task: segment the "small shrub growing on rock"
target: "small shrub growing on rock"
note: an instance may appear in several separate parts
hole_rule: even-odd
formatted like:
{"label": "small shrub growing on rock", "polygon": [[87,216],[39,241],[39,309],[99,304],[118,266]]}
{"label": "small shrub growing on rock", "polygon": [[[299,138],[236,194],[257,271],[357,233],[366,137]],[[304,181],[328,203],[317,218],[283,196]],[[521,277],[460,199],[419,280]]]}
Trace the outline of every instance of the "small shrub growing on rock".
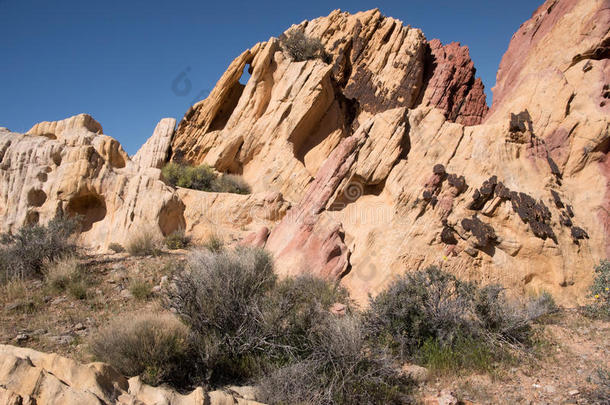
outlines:
{"label": "small shrub growing on rock", "polygon": [[186,236],[186,235],[183,229],[178,230],[173,232],[169,235],[164,238],[164,243],[167,248],[171,250],[184,249],[188,247],[190,243],[190,237]]}
{"label": "small shrub growing on rock", "polygon": [[606,318],[610,317],[610,261],[606,260],[602,260],[599,265],[595,267],[595,278],[589,290],[589,297],[593,299],[593,303],[589,305],[585,308],[585,313],[593,317],[597,317]]}
{"label": "small shrub growing on rock", "polygon": [[42,275],[45,263],[53,262],[76,253],[76,245],[70,240],[70,236],[77,230],[78,222],[76,218],[66,218],[57,216],[45,226],[35,225],[24,226],[14,234],[1,234],[0,239],[0,282],[5,282],[12,279]]}
{"label": "small shrub growing on rock", "polygon": [[251,190],[250,187],[241,176],[237,175],[229,174],[223,174],[215,179],[212,185],[212,191],[221,192],[240,194],[250,194]]}
{"label": "small shrub growing on rock", "polygon": [[281,45],[284,51],[287,52],[294,61],[298,62],[315,59],[317,58],[322,60],[326,63],[330,63],[332,60],[319,39],[307,37],[301,30],[294,30],[286,34],[284,34],[280,37]]}
{"label": "small shrub growing on rock", "polygon": [[123,374],[129,376],[141,375],[143,381],[148,384],[157,386],[162,383],[169,383],[175,386],[184,386],[187,380],[188,364],[188,330],[182,323],[173,316],[168,314],[139,314],[129,316],[119,317],[97,333],[90,343],[91,350],[96,358],[110,364]]}
{"label": "small shrub growing on rock", "polygon": [[125,251],[125,249],[121,244],[117,243],[112,243],[107,247],[115,253],[121,253]]}
{"label": "small shrub growing on rock", "polygon": [[228,174],[217,175],[212,168],[206,165],[194,166],[188,166],[175,163],[168,163],[162,170],[163,177],[167,183],[174,187],[180,187],[203,191],[224,192],[229,193],[246,194],[250,194],[250,187],[241,176]]}
{"label": "small shrub growing on rock", "polygon": [[126,248],[127,252],[133,256],[141,256],[154,255],[158,253],[158,245],[159,241],[156,235],[153,230],[147,229],[141,229],[132,234],[127,243]]}

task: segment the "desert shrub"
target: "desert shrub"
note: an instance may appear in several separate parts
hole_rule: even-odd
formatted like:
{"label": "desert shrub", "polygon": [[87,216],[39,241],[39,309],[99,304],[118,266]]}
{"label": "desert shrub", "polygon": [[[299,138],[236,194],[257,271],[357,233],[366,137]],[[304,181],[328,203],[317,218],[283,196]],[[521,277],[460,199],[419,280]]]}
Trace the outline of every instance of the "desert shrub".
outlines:
{"label": "desert shrub", "polygon": [[307,37],[301,30],[294,30],[286,34],[284,34],[280,37],[281,45],[284,51],[288,53],[293,60],[297,62],[319,58],[328,64],[332,61],[331,57],[327,52],[319,39]]}
{"label": "desert shrub", "polygon": [[309,341],[312,351],[306,359],[280,368],[261,379],[259,386],[260,399],[266,403],[277,404],[400,404],[409,402],[408,394],[412,385],[410,380],[400,373],[392,358],[382,351],[367,345],[361,322],[356,316],[351,315],[340,318],[328,317],[310,332]]}
{"label": "desert shrub", "polygon": [[180,387],[186,385],[189,361],[188,348],[188,330],[182,323],[173,316],[168,314],[138,314],[117,318],[95,335],[90,343],[90,348],[94,356],[99,360],[110,364],[120,372],[128,376],[140,375],[145,383],[152,385],[167,383]]}
{"label": "desert shrub", "polygon": [[145,280],[138,278],[131,280],[129,287],[129,291],[135,299],[140,300],[145,300],[149,298],[152,294],[152,287],[150,283]]}
{"label": "desert shrub", "polygon": [[602,367],[598,367],[593,374],[588,378],[592,386],[586,389],[583,396],[587,403],[598,405],[606,405],[609,403],[610,395],[610,371],[607,369]]}
{"label": "desert shrub", "polygon": [[336,303],[344,304],[349,309],[351,305],[349,295],[345,289],[327,281],[310,275],[302,275],[292,278],[286,278],[279,281],[269,295],[264,303],[262,314],[262,323],[266,328],[266,335],[275,337],[276,348],[273,352],[276,360],[281,363],[304,358],[311,353],[310,332],[329,317],[329,308]]}
{"label": "desert shrub", "polygon": [[311,330],[327,318],[331,304],[339,302],[349,305],[347,292],[331,283],[309,276],[305,276],[277,281],[270,256],[262,249],[241,247],[234,250],[223,249],[215,252],[204,250],[192,253],[185,270],[177,276],[175,287],[168,292],[168,303],[191,329],[193,344],[197,351],[198,367],[196,373],[212,384],[237,383],[256,377],[268,370],[302,359],[311,354],[312,346],[310,339]]}
{"label": "desert shrub", "polygon": [[158,238],[154,231],[150,229],[139,229],[132,235],[130,237],[126,245],[126,249],[128,253],[134,256],[141,256],[154,255],[158,253]]}
{"label": "desert shrub", "polygon": [[210,191],[212,188],[212,183],[216,177],[212,169],[208,165],[194,166],[188,166],[175,163],[168,163],[162,170],[163,178],[171,185],[175,187],[180,187],[189,188],[197,190]]}
{"label": "desert shrub", "polygon": [[265,296],[275,284],[276,280],[270,256],[262,250],[251,248],[240,248],[234,251],[223,250],[217,253],[206,251],[198,251],[191,254],[186,270],[176,279],[176,288],[169,292],[169,304],[191,329],[198,357],[200,373],[208,374],[210,379],[214,380],[247,378],[255,374],[270,343],[262,332],[260,313]]}
{"label": "desert shrub", "polygon": [[589,290],[589,297],[593,298],[593,303],[589,305],[585,308],[585,313],[591,316],[605,318],[610,317],[610,261],[606,260],[602,260],[599,265],[595,267],[595,278]]}
{"label": "desert shrub", "polygon": [[174,187],[181,187],[204,191],[225,192],[229,193],[246,194],[250,194],[250,187],[241,176],[228,174],[217,175],[211,167],[206,165],[194,166],[190,166],[173,163],[168,163],[162,170],[163,177],[167,183]]}
{"label": "desert shrub", "polygon": [[221,192],[241,194],[249,194],[251,191],[250,187],[241,176],[237,175],[229,174],[222,174],[213,181],[212,186],[212,191]]}
{"label": "desert shrub", "polygon": [[215,233],[211,233],[202,245],[204,248],[212,252],[220,252],[224,247],[224,241],[222,237]]}
{"label": "desert shrub", "polygon": [[125,249],[121,244],[117,243],[110,243],[108,247],[111,250],[115,253],[120,253],[125,251]]}
{"label": "desert shrub", "polygon": [[[424,343],[431,353],[448,349],[452,356],[460,356],[459,349],[465,341],[473,344],[486,345],[492,353],[504,342],[518,345],[527,343],[532,334],[532,322],[538,318],[554,309],[554,303],[549,295],[543,295],[523,305],[506,299],[503,287],[495,286],[480,287],[473,283],[465,282],[435,267],[430,267],[426,270],[407,274],[396,281],[386,290],[371,300],[370,308],[365,315],[366,325],[370,338],[389,345],[398,354],[404,358],[417,358]],[[497,355],[504,355],[500,349]]]}
{"label": "desert shrub", "polygon": [[388,344],[402,357],[412,356],[422,343],[431,338],[450,345],[457,337],[468,334],[472,330],[473,318],[472,301],[474,290],[473,285],[459,280],[449,273],[443,272],[434,266],[425,270],[407,274],[397,280],[370,302],[370,308],[366,314],[366,324],[370,334],[383,342]]}
{"label": "desert shrub", "polygon": [[186,235],[183,229],[178,230],[173,232],[164,238],[164,244],[168,249],[173,250],[180,249],[184,249],[189,246],[190,242],[190,237],[186,236]]}
{"label": "desert shrub", "polygon": [[25,226],[19,229],[16,234],[1,234],[0,239],[0,282],[5,282],[12,279],[42,275],[45,263],[52,262],[76,253],[76,245],[70,240],[70,236],[77,230],[78,224],[77,218],[66,218],[58,216],[49,222],[46,226],[36,225]]}

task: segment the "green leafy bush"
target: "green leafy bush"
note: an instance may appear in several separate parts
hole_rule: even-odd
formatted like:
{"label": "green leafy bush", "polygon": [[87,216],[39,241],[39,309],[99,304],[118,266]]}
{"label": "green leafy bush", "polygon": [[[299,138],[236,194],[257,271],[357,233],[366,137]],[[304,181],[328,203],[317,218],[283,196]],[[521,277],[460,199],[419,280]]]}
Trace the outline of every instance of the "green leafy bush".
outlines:
{"label": "green leafy bush", "polygon": [[145,383],[152,385],[169,383],[180,388],[188,385],[189,356],[188,339],[188,329],[172,315],[166,314],[134,314],[127,316],[119,317],[95,334],[90,343],[91,351],[98,360],[109,363],[120,372],[128,376],[140,375]]}
{"label": "green leafy bush", "polygon": [[70,236],[77,231],[78,223],[77,218],[66,218],[58,216],[49,222],[46,226],[36,225],[25,226],[19,229],[16,234],[1,234],[0,239],[0,283],[17,278],[23,278],[42,275],[45,263],[51,263],[68,256],[75,254],[77,250],[76,245],[70,240]]}
{"label": "green leafy bush", "polygon": [[183,229],[181,229],[176,231],[165,237],[164,242],[165,245],[168,249],[173,250],[180,249],[184,249],[188,247],[190,243],[190,237],[186,236],[186,235]]}
{"label": "green leafy bush", "polygon": [[595,267],[595,278],[589,290],[589,297],[593,299],[593,303],[586,307],[586,313],[594,317],[600,317],[605,318],[610,317],[610,261],[606,260],[602,260],[599,265]]}
{"label": "green leafy bush", "polygon": [[250,194],[250,188],[241,176],[228,174],[217,175],[212,168],[206,165],[195,166],[197,167],[183,165],[175,163],[168,163],[162,170],[163,177],[167,183],[174,187],[181,187],[204,191],[225,192],[231,193],[246,194]]}
{"label": "green leafy bush", "polygon": [[288,53],[293,60],[297,62],[319,58],[326,63],[330,63],[332,60],[331,56],[327,53],[323,45],[319,39],[307,37],[301,30],[294,30],[286,34],[284,34],[280,37],[281,45],[284,51]]}

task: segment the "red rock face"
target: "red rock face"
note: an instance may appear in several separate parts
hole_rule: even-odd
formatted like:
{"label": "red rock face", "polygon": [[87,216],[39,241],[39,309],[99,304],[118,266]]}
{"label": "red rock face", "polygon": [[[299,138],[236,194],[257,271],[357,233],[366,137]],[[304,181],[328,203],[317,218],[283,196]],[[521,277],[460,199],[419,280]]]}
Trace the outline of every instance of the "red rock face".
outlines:
{"label": "red rock face", "polygon": [[429,42],[431,52],[426,63],[427,85],[423,99],[424,105],[431,105],[445,111],[446,117],[451,121],[466,125],[476,125],[481,123],[488,110],[482,81],[475,77],[476,70],[469,54],[469,48],[456,42],[443,45],[438,39],[434,39]]}
{"label": "red rock face", "polygon": [[512,90],[518,88],[517,84],[522,71],[528,61],[528,54],[547,33],[554,27],[556,23],[578,3],[578,0],[548,0],[533,13],[532,18],[523,24],[513,36],[510,42],[509,47],[502,59],[497,74],[496,86],[492,89],[493,93],[493,104],[490,111],[490,115],[497,109],[510,94]]}

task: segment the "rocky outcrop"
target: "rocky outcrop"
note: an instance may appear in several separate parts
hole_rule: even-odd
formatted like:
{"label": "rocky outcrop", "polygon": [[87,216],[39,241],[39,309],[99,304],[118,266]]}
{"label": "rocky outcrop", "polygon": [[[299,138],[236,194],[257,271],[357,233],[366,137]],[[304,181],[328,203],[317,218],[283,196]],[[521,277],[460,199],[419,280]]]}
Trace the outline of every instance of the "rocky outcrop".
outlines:
{"label": "rocky outcrop", "polygon": [[426,71],[428,76],[424,78],[426,82],[426,88],[423,99],[423,104],[433,106],[444,111],[446,117],[450,120],[467,126],[480,124],[488,109],[483,84],[480,78],[475,78],[476,69],[470,57],[468,47],[462,46],[458,43],[451,43],[444,46],[439,40],[435,39],[429,43],[431,53],[426,62]]}
{"label": "rocky outcrop", "polygon": [[[281,192],[290,201],[300,201],[304,191],[331,152],[345,138],[350,136],[373,115],[393,108],[413,108],[421,104],[437,106],[445,111],[450,120],[473,123],[479,122],[486,109],[483,93],[478,91],[467,49],[455,50],[460,59],[438,54],[443,64],[434,62],[429,44],[420,30],[404,26],[400,21],[385,17],[377,10],[353,14],[336,11],[325,17],[291,27],[289,31],[300,30],[309,36],[319,38],[332,58],[329,64],[319,59],[297,62],[292,61],[275,38],[256,45],[233,61],[208,98],[194,105],[180,122],[172,144],[172,160],[194,163],[207,163],[222,171],[242,174],[257,192],[270,189]],[[245,86],[238,82],[245,68],[252,74]],[[426,80],[433,80],[438,91],[426,93]]]}
{"label": "rocky outcrop", "polygon": [[255,405],[260,403],[253,400],[244,399],[234,390],[221,390],[206,392],[200,387],[188,394],[181,394],[170,389],[162,387],[153,387],[143,384],[138,377],[128,379],[120,374],[109,365],[102,363],[81,364],[73,360],[54,354],[48,354],[29,349],[4,345],[0,345],[0,403],[5,404],[41,404],[56,405],[109,404],[133,405],[141,404],[194,405],[222,405],[226,404]]}
{"label": "rocky outcrop", "polygon": [[[493,106],[488,113],[483,90],[466,47],[426,40],[422,32],[373,10],[352,15],[341,11],[289,28],[319,39],[330,57],[294,62],[276,37],[256,45],[235,59],[207,98],[191,107],[172,136],[173,122],[162,121],[150,140],[131,161],[116,141],[103,133],[100,125],[86,115],[59,122],[38,124],[26,135],[0,130],[0,230],[11,231],[24,224],[47,221],[58,212],[83,215],[82,242],[99,247],[124,240],[131,231],[151,223],[161,235],[182,227],[197,240],[220,230],[224,238],[267,247],[274,255],[280,274],[311,273],[341,281],[360,302],[384,288],[395,276],[434,264],[462,277],[488,283],[501,283],[517,293],[549,291],[564,305],[582,301],[596,262],[610,254],[609,127],[608,0],[547,0],[515,34],[499,70]],[[220,172],[242,174],[254,191],[249,197],[169,188],[161,181],[159,167],[170,152],[172,161],[210,165]],[[245,68],[251,75],[245,86],[239,82]]]}
{"label": "rocky outcrop", "polygon": [[111,137],[101,134],[101,126],[89,116],[82,115],[59,122],[37,124],[26,135],[0,131],[0,231],[11,232],[26,224],[45,223],[58,214],[78,215],[81,220],[80,243],[99,249],[106,247],[110,242],[124,243],[134,231],[146,227],[166,235],[184,226],[184,205],[176,193],[160,180],[160,171],[153,169],[146,170],[133,163],[117,141]]}
{"label": "rocky outcrop", "polygon": [[152,135],[133,157],[132,160],[142,168],[156,168],[161,169],[169,159],[171,143],[175,131],[176,121],[174,118],[163,118],[157,125]]}
{"label": "rocky outcrop", "polygon": [[[353,15],[339,12],[289,28],[320,39],[332,60],[293,61],[274,38],[243,53],[231,65],[207,99],[193,106],[182,120],[172,143],[172,160],[211,164],[218,170],[243,174],[256,191],[276,190],[294,205],[277,226],[263,225],[271,230],[265,247],[275,254],[278,268],[283,275],[307,272],[341,280],[361,302],[387,285],[397,274],[435,264],[465,278],[504,284],[516,292],[549,290],[565,305],[579,301],[590,282],[594,263],[608,254],[608,118],[607,1],[549,0],[520,28],[500,66],[492,109],[487,112],[483,90],[466,47],[426,40],[422,33],[374,10]],[[245,86],[238,81],[245,68],[252,75]]]}

